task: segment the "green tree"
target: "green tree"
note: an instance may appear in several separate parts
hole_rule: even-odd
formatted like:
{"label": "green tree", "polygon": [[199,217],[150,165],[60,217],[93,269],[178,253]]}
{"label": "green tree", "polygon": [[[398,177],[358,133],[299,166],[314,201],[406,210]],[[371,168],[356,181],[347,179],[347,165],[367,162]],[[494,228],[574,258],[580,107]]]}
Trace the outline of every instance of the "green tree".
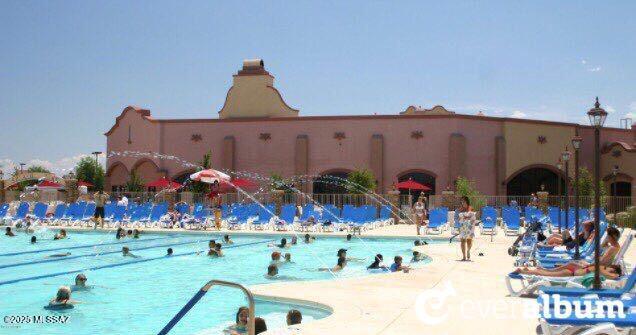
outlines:
{"label": "green tree", "polygon": [[456,188],[456,195],[460,197],[466,196],[469,200],[472,207],[474,211],[479,211],[482,207],[486,205],[486,200],[484,196],[475,188],[474,182],[464,177],[459,176],[457,179],[455,184]]}
{"label": "green tree", "polygon": [[274,172],[270,174],[270,190],[282,190],[286,192],[284,193],[289,193],[293,192],[292,187],[288,180],[284,179],[281,174]]}
{"label": "green tree", "polygon": [[348,175],[347,179],[349,183],[346,186],[349,192],[356,194],[362,194],[370,192],[375,190],[376,186],[376,182],[375,177],[371,171],[367,169],[359,169],[353,171]]}
{"label": "green tree", "polygon": [[[579,169],[579,177],[578,188],[580,197],[580,206],[582,207],[591,208],[593,204],[594,200],[595,192],[593,176],[587,168],[583,167]],[[602,180],[599,180],[599,184],[601,201],[601,207],[605,206],[607,194],[607,191],[604,184]]]}
{"label": "green tree", "polygon": [[[194,182],[190,183],[188,189],[192,192],[199,193],[203,193],[207,192],[209,186],[205,183],[196,181],[192,181]],[[209,150],[202,158],[201,162],[198,162],[199,166],[198,171],[212,168],[212,164],[211,162],[212,154]]]}
{"label": "green tree", "polygon": [[44,167],[39,165],[32,165],[34,166],[30,166],[27,170],[27,172],[36,173],[50,173],[50,171]]}
{"label": "green tree", "polygon": [[128,182],[126,183],[126,187],[127,191],[132,192],[140,192],[144,191],[144,185],[143,181],[134,170],[130,173]]}
{"label": "green tree", "polygon": [[97,162],[92,158],[87,156],[82,158],[77,164],[74,169],[76,177],[78,181],[84,181],[93,184],[95,189],[103,189],[104,185],[105,174],[103,166]]}

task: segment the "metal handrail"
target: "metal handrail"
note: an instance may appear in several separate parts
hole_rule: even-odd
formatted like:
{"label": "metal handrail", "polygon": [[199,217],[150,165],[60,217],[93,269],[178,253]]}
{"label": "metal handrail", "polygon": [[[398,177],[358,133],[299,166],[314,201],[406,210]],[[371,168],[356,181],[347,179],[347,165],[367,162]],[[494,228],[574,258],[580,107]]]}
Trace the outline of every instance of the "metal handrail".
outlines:
{"label": "metal handrail", "polygon": [[219,280],[211,280],[202,287],[171,320],[166,325],[157,335],[164,335],[169,333],[171,329],[175,326],[204,295],[215,285],[237,288],[243,291],[248,300],[249,309],[248,314],[249,312],[247,327],[247,335],[255,335],[255,318],[254,314],[255,310],[255,306],[253,294],[245,287],[242,285],[237,283]]}

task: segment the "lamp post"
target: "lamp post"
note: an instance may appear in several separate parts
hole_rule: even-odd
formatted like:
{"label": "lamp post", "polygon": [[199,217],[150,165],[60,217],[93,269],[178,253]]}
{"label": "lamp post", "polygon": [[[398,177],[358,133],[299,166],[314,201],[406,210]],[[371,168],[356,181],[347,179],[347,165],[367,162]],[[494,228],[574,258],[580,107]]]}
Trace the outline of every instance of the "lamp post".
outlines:
{"label": "lamp post", "polygon": [[577,130],[577,134],[572,140],[572,145],[574,149],[574,162],[575,166],[574,175],[574,188],[575,196],[574,200],[575,210],[575,233],[577,241],[575,245],[575,252],[574,259],[578,260],[580,257],[578,238],[579,232],[579,190],[578,186],[579,182],[579,151],[582,139],[578,134],[578,128]]}
{"label": "lamp post", "polygon": [[600,199],[600,134],[600,130],[604,123],[607,116],[607,112],[601,108],[597,96],[594,107],[587,112],[592,127],[594,127],[594,187],[595,191],[594,200],[594,218],[595,240],[595,253],[594,257],[595,265],[595,271],[593,288],[597,290],[601,288],[600,271]]}
{"label": "lamp post", "polygon": [[558,231],[560,235],[561,233],[561,220],[562,204],[561,183],[561,177],[562,169],[561,156],[557,165],[558,170],[557,179],[557,180],[558,210]]}
{"label": "lamp post", "polygon": [[571,154],[568,150],[566,145],[565,151],[562,154],[561,158],[564,163],[565,173],[565,183],[564,190],[565,206],[564,204],[565,210],[565,226],[568,230],[569,220],[569,161]]}
{"label": "lamp post", "polygon": [[98,156],[103,153],[99,151],[95,151],[91,153],[95,156],[95,165],[93,183],[94,183],[94,187],[97,188],[97,180],[98,162]]}

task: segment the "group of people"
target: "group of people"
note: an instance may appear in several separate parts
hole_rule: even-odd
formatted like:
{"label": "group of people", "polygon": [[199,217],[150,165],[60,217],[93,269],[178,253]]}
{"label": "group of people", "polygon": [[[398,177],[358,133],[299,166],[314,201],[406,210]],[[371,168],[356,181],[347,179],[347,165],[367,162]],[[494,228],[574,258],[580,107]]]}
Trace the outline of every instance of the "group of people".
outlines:
{"label": "group of people", "polygon": [[116,232],[116,239],[120,239],[128,237],[133,238],[139,238],[141,233],[139,229],[127,230],[127,231],[120,227],[119,227]]}
{"label": "group of people", "polygon": [[80,303],[80,301],[75,300],[71,299],[71,293],[73,292],[89,290],[92,286],[87,285],[87,278],[82,272],[75,277],[75,281],[74,285],[68,286],[62,286],[58,288],[56,295],[53,299],[51,299],[45,309],[51,309],[55,310],[64,309],[68,309],[73,308],[75,304]]}
{"label": "group of people", "polygon": [[[249,308],[244,306],[239,308],[236,314],[235,323],[224,330],[224,334],[235,335],[243,335],[247,334],[247,330],[249,319]],[[302,313],[296,309],[288,310],[286,317],[286,325],[291,326],[302,324]],[[267,326],[265,320],[260,317],[254,317],[254,333],[259,334],[267,331]]]}

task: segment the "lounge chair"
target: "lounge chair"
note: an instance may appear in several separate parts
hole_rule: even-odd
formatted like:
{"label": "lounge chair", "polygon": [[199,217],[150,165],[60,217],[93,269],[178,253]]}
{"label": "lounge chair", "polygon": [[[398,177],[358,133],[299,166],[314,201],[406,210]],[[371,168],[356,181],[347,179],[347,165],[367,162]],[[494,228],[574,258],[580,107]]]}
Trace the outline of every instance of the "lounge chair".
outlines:
{"label": "lounge chair", "polygon": [[105,218],[105,224],[109,227],[115,227],[122,224],[125,220],[126,212],[128,207],[124,206],[116,205],[113,211],[113,215],[109,218]]}
{"label": "lounge chair", "polygon": [[293,204],[286,204],[281,207],[281,213],[279,218],[274,220],[274,229],[278,231],[282,231],[293,230],[294,223],[296,214],[296,206]]}
{"label": "lounge chair", "polygon": [[448,220],[447,212],[446,212],[441,208],[433,208],[429,213],[429,218],[428,223],[426,229],[426,233],[431,235],[436,234],[441,234],[445,230]]}
{"label": "lounge chair", "polygon": [[59,222],[64,216],[68,208],[67,204],[61,203],[56,206],[56,207],[52,216],[43,220],[49,225],[57,225]]}
{"label": "lounge chair", "polygon": [[[15,225],[16,223],[20,222],[25,219],[29,211],[29,204],[26,202],[21,202],[16,210],[15,216],[11,216],[7,219],[5,219],[5,225]],[[7,223],[8,220],[8,224]]]}
{"label": "lounge chair", "polygon": [[629,276],[624,276],[613,282],[618,283],[624,281],[623,285],[616,288],[603,288],[600,290],[576,287],[540,287],[538,291],[541,294],[559,294],[563,296],[582,296],[588,294],[595,294],[601,297],[618,298],[627,293],[631,292],[634,288],[636,284],[636,266],[631,272]]}
{"label": "lounge chair", "polygon": [[76,222],[76,223],[80,225],[84,224],[89,227],[92,222],[91,220],[94,216],[96,207],[95,203],[90,202],[86,206],[84,212],[81,219]]}
{"label": "lounge chair", "polygon": [[33,213],[29,216],[34,220],[33,224],[38,223],[38,224],[42,224],[45,219],[46,221],[46,213],[48,209],[48,205],[40,202],[39,202],[34,205]]}
{"label": "lounge chair", "polygon": [[393,212],[390,206],[392,205],[384,205],[380,207],[380,210],[379,219],[381,223],[380,226],[388,225],[392,225],[395,224],[393,216]]}
{"label": "lounge chair", "polygon": [[274,214],[276,209],[275,204],[267,204],[264,208],[260,207],[258,213],[258,217],[254,220],[250,222],[251,228],[255,230],[264,230],[269,228],[270,222]]}
{"label": "lounge chair", "polygon": [[340,209],[332,204],[328,204],[323,207],[321,219],[319,221],[321,225],[320,229],[324,232],[333,232],[339,229],[340,221],[341,221],[340,214]]}
{"label": "lounge chair", "polygon": [[510,207],[507,207],[502,210],[502,217],[504,225],[504,231],[505,235],[510,236],[510,235],[515,236],[519,234],[520,226],[521,219],[520,214],[518,209]]}

